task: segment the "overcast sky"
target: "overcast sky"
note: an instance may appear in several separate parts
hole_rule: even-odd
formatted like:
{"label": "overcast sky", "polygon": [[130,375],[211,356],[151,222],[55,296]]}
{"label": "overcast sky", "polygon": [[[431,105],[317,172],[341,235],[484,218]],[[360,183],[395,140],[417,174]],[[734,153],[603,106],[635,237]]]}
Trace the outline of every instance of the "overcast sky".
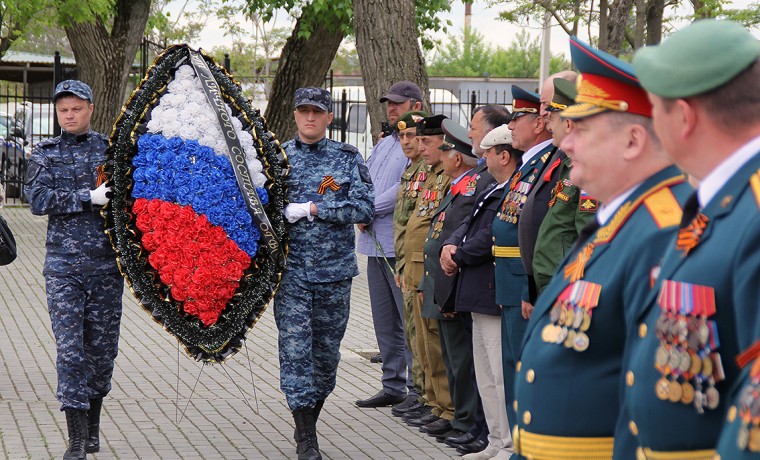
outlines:
{"label": "overcast sky", "polygon": [[[498,19],[498,12],[503,9],[498,6],[490,7],[483,2],[476,1],[472,7],[472,26],[484,36],[487,42],[494,46],[508,47],[510,43],[510,37],[514,36],[521,28]],[[225,37],[219,30],[222,26],[218,21],[210,20],[199,39],[189,45],[208,49],[229,43],[229,37]],[[440,16],[452,22],[452,26],[449,30],[449,34],[459,32],[464,26],[464,4],[460,1],[454,1],[450,12]],[[553,53],[569,55],[569,46],[566,33],[554,23],[551,33],[551,48]],[[736,0],[728,3],[727,8],[744,8],[757,0]],[[288,27],[293,21],[284,12],[278,15],[277,26]],[[175,19],[184,1],[175,1],[167,8]],[[539,37],[541,32],[539,24],[531,23],[526,29],[533,37]],[[588,39],[587,30],[582,30],[579,37],[584,40]],[[445,41],[446,35],[438,34],[437,38]],[[760,31],[756,30],[752,32],[760,39]],[[250,22],[247,28],[251,29]]]}

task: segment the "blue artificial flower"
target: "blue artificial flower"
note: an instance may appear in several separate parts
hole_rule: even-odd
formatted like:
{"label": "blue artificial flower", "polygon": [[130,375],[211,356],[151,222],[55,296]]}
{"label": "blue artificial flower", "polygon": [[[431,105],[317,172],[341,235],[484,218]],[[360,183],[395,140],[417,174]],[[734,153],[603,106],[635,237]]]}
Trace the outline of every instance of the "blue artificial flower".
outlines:
{"label": "blue artificial flower", "polygon": [[[152,134],[144,134],[138,140],[138,153],[133,159],[134,170],[133,175],[134,185],[132,193],[133,198],[159,199],[169,202],[174,202],[184,206],[191,206],[196,213],[206,215],[210,223],[222,227],[230,238],[253,259],[258,249],[259,232],[252,224],[252,219],[242,194],[239,190],[232,166],[228,158],[214,153],[213,149],[201,145],[195,140],[184,141],[177,137],[167,139],[160,135]],[[268,192],[262,188],[257,188],[256,192],[263,205],[268,204]]]}

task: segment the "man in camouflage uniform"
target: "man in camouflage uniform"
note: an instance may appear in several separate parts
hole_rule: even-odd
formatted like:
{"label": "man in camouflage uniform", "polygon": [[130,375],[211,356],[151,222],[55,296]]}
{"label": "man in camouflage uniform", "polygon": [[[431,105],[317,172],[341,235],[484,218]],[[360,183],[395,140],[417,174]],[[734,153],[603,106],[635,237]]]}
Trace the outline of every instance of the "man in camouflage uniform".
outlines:
{"label": "man in camouflage uniform", "polygon": [[405,261],[403,281],[407,291],[413,296],[413,316],[415,324],[416,340],[418,356],[424,375],[424,395],[432,411],[430,414],[421,413],[413,419],[412,414],[405,418],[410,425],[420,427],[421,431],[426,432],[429,424],[438,422],[437,429],[453,418],[453,404],[451,400],[445,368],[442,360],[437,320],[421,317],[422,303],[417,291],[424,272],[423,246],[429,229],[432,215],[449,189],[451,179],[443,174],[441,159],[443,152],[437,148],[443,143],[443,131],[441,125],[445,115],[436,115],[422,119],[417,126],[417,131],[420,153],[429,168],[425,180],[407,224],[404,246]]}
{"label": "man in camouflage uniform", "polygon": [[428,116],[427,112],[419,111],[413,111],[402,114],[395,127],[405,156],[409,159],[410,163],[401,176],[394,212],[394,245],[396,262],[395,267],[395,284],[402,289],[404,301],[404,320],[406,345],[412,356],[411,368],[414,391],[416,398],[411,404],[402,403],[393,407],[392,414],[399,417],[409,413],[417,413],[424,408],[423,375],[416,348],[416,337],[412,312],[412,294],[403,286],[404,254],[404,245],[407,223],[411,214],[415,208],[416,201],[427,174],[427,166],[420,154],[416,137],[416,130],[417,122]]}
{"label": "man in camouflage uniform", "polygon": [[107,203],[105,177],[102,171],[108,138],[90,129],[90,122],[94,107],[91,88],[81,81],[67,80],[57,85],[53,98],[59,123],[64,131],[62,135],[37,144],[27,164],[26,191],[32,214],[49,215],[44,270],[49,311],[57,349],[58,399],[67,419],[69,446],[63,459],[84,459],[87,453],[99,451],[99,420],[103,397],[110,391],[114,362],[117,355],[122,303],[123,281],[116,264],[116,256],[104,231],[104,221],[99,214],[101,207]]}
{"label": "man in camouflage uniform", "polygon": [[339,347],[348,323],[352,277],[359,274],[354,248],[355,235],[353,224],[370,222],[373,215],[374,193],[368,170],[355,146],[327,139],[325,130],[333,118],[330,92],[320,88],[298,88],[295,94],[295,118],[298,129],[297,138],[282,144],[290,160],[290,174],[288,180],[288,204],[285,209],[285,216],[288,221],[289,253],[286,269],[274,300],[274,314],[279,333],[279,350],[281,387],[295,420],[299,460],[321,459],[316,434],[316,421],[325,400],[335,387],[337,369],[340,358]]}

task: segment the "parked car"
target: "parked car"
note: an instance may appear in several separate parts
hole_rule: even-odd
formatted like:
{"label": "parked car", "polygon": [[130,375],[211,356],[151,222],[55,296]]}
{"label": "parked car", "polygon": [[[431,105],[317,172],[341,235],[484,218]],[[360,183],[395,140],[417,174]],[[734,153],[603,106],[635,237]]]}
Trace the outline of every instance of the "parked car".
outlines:
{"label": "parked car", "polygon": [[18,126],[15,117],[6,113],[0,112],[0,186],[4,186],[6,198],[22,198],[26,156],[24,146],[25,143],[23,129]]}
{"label": "parked car", "polygon": [[[366,159],[374,144],[370,129],[370,119],[367,110],[365,95],[363,86],[337,86],[332,88],[333,110],[334,117],[328,132],[329,137],[340,141],[344,130],[346,135],[345,142],[356,146]],[[469,127],[469,119],[466,113],[461,107],[459,99],[451,92],[445,89],[430,89],[430,102],[432,114],[444,114],[465,127]],[[344,126],[343,119],[343,98],[344,90],[347,112]]]}

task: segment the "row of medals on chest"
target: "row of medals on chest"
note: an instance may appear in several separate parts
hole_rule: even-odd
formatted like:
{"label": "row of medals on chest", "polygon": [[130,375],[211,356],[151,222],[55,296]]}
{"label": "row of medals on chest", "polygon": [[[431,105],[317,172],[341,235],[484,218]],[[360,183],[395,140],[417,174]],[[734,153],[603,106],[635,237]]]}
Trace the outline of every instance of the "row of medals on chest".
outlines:
{"label": "row of medals on chest", "polygon": [[561,344],[568,348],[580,352],[586,351],[590,344],[590,340],[586,332],[591,325],[593,310],[597,305],[601,290],[601,285],[583,280],[579,280],[566,287],[558,297],[550,312],[551,323],[545,325],[541,334],[542,340],[547,343]]}
{"label": "row of medals on chest", "polygon": [[417,207],[419,217],[431,216],[440,203],[444,190],[443,177],[442,175],[438,175],[434,184],[430,188],[421,190],[422,194],[421,198]]}
{"label": "row of medals on chest", "polygon": [[698,412],[702,413],[705,408],[713,410],[719,406],[720,396],[714,385],[725,378],[723,367],[719,353],[715,351],[719,346],[716,322],[707,319],[715,313],[714,300],[702,301],[684,308],[666,300],[668,288],[683,289],[678,283],[666,280],[661,288],[660,304],[661,312],[655,326],[655,334],[660,343],[655,353],[655,367],[662,375],[655,385],[655,393],[659,399],[674,403],[693,404]]}

